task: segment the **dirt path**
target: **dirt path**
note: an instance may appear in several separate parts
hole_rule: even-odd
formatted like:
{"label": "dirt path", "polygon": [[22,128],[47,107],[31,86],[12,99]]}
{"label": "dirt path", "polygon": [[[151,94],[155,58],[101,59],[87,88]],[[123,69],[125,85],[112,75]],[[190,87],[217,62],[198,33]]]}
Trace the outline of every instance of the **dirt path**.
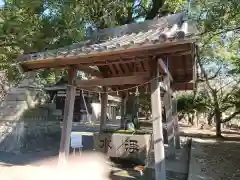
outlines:
{"label": "dirt path", "polygon": [[218,139],[214,138],[214,131],[210,130],[203,130],[205,131],[187,127],[183,127],[185,128],[181,128],[181,133],[187,136],[193,136],[192,142],[191,155],[189,175],[189,180],[239,180],[240,178],[240,133],[237,131],[229,130],[225,129],[223,135],[226,138],[222,139]]}

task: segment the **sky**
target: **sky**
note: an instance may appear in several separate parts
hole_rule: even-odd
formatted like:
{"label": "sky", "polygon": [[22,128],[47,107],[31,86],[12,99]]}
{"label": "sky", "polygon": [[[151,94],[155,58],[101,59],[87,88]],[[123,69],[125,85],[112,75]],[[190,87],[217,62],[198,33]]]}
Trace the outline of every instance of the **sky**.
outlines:
{"label": "sky", "polygon": [[0,6],[1,8],[4,4],[4,1],[2,0],[0,0]]}

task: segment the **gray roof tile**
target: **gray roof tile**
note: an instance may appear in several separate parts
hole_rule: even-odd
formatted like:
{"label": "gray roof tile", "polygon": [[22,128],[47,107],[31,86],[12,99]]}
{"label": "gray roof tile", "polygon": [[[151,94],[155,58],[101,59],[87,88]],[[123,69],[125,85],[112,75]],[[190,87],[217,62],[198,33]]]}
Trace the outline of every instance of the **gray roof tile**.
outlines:
{"label": "gray roof tile", "polygon": [[169,41],[183,39],[192,35],[195,35],[197,31],[195,25],[185,20],[184,19],[184,14],[182,13],[171,15],[154,20],[120,26],[115,28],[109,28],[93,32],[92,36],[88,40],[73,44],[67,47],[60,48],[55,50],[50,50],[43,52],[26,55],[21,59],[24,61],[40,59],[56,58],[60,56],[78,56],[85,55],[91,53],[97,53],[105,51],[113,51],[121,49],[136,47],[145,45],[146,44],[151,44],[162,43],[165,41]]}

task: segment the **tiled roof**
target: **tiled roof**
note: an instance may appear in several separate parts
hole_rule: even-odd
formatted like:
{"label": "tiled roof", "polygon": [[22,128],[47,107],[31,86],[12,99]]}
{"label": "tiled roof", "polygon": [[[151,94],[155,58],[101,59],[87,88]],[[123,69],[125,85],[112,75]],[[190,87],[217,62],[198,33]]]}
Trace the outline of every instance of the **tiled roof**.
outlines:
{"label": "tiled roof", "polygon": [[166,16],[158,19],[146,21],[138,23],[134,23],[121,26],[114,28],[109,28],[100,30],[92,33],[90,37],[86,40],[66,47],[33,54],[25,55],[19,59],[22,61],[46,59],[53,59],[64,56],[68,57],[73,56],[82,56],[96,53],[114,51],[131,48],[137,48],[141,46],[162,43],[168,41],[176,41],[176,40],[189,38],[191,36],[196,34],[196,29],[194,25],[185,19],[185,17],[183,13]]}

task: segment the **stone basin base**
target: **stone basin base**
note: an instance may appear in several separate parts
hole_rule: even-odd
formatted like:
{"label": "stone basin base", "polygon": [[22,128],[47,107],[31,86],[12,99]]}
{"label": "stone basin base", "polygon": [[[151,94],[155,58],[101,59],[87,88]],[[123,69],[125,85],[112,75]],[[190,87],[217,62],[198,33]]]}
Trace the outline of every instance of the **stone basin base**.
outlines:
{"label": "stone basin base", "polygon": [[94,146],[95,150],[103,153],[110,157],[123,159],[132,160],[136,161],[142,164],[146,164],[148,160],[148,156],[151,148],[150,146],[151,138],[151,134],[140,134],[142,135],[134,134],[112,133],[95,133],[94,136]]}

